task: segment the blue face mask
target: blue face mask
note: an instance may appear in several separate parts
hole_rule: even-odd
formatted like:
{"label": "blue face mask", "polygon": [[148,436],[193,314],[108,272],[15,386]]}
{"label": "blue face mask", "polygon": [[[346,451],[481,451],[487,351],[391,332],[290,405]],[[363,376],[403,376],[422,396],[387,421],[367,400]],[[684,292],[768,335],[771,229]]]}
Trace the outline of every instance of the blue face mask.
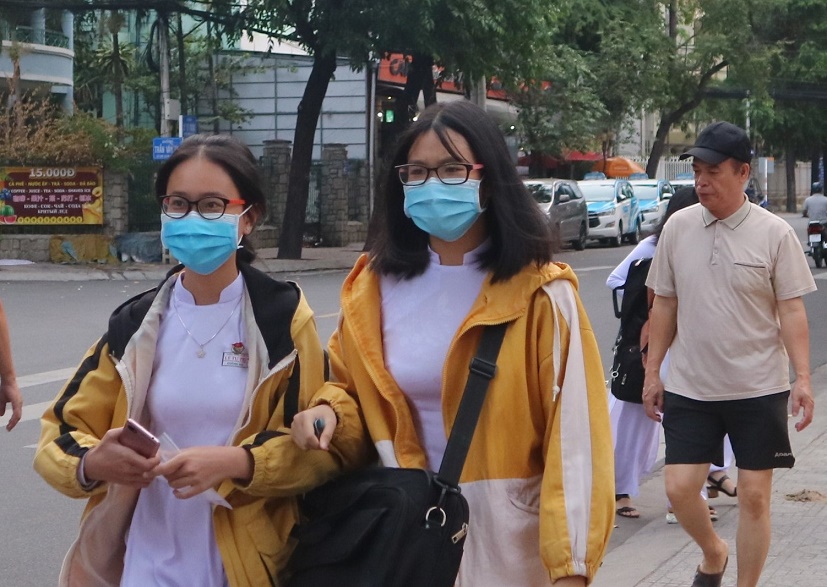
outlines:
{"label": "blue face mask", "polygon": [[431,235],[445,241],[452,242],[463,236],[484,211],[479,202],[479,193],[481,180],[469,179],[464,184],[452,185],[444,184],[436,178],[431,178],[421,185],[415,186],[403,186],[405,196],[404,203],[405,214],[421,229]]}
{"label": "blue face mask", "polygon": [[199,274],[206,275],[210,274],[224,264],[237,249],[240,242],[238,234],[239,219],[247,210],[240,214],[225,214],[218,219],[206,220],[193,211],[182,218],[174,219],[161,214],[161,238],[163,246],[169,249],[173,256],[187,268]]}

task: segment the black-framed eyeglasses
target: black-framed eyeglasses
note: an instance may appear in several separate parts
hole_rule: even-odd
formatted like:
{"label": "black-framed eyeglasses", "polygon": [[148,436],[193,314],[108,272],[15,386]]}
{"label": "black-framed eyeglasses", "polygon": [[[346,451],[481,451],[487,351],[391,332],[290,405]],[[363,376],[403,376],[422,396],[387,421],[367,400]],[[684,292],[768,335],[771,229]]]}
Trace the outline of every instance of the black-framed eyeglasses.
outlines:
{"label": "black-framed eyeglasses", "polygon": [[407,186],[416,186],[424,184],[432,171],[441,183],[451,185],[456,185],[465,183],[468,179],[472,170],[482,169],[484,165],[479,163],[475,164],[455,162],[443,164],[437,167],[429,167],[417,164],[405,164],[396,166],[401,183]]}
{"label": "black-framed eyeglasses", "polygon": [[179,219],[184,217],[194,208],[201,217],[208,220],[214,220],[223,216],[228,205],[233,204],[243,205],[246,202],[242,199],[229,199],[217,196],[209,196],[194,202],[187,199],[181,196],[167,195],[160,198],[161,207],[164,214],[170,218]]}

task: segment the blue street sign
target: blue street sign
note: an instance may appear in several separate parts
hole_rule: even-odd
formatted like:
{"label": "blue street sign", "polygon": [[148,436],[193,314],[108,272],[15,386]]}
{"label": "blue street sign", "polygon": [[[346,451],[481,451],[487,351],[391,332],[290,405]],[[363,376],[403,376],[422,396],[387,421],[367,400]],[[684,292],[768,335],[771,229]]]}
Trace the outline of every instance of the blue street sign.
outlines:
{"label": "blue street sign", "polygon": [[168,159],[172,154],[180,145],[183,140],[179,137],[155,137],[153,140],[153,160],[159,161]]}
{"label": "blue street sign", "polygon": [[186,138],[190,136],[198,133],[198,120],[196,115],[181,115],[179,119],[179,134],[182,138]]}

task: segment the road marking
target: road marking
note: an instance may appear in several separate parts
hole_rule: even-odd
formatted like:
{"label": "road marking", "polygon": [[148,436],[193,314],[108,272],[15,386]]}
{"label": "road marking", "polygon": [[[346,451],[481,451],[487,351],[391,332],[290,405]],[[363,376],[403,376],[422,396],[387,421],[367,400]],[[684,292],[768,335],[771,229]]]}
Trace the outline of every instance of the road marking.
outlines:
{"label": "road marking", "polygon": [[[18,377],[18,387],[22,389],[56,382],[64,382],[75,373],[76,367],[68,368],[44,372]],[[24,404],[23,412],[20,422],[31,420],[39,419],[43,413],[51,404],[53,400],[31,404]],[[6,417],[0,418],[0,425],[4,427],[10,416],[10,410],[8,405],[7,407]]]}
{"label": "road marking", "polygon": [[600,271],[610,269],[614,269],[616,266],[597,266],[593,267],[578,268],[572,267],[575,273],[580,273],[594,271]]}
{"label": "road marking", "polygon": [[75,372],[76,367],[62,369],[44,372],[18,377],[17,381],[20,389],[44,384],[51,383],[58,381],[65,381]]}
{"label": "road marking", "polygon": [[334,318],[339,316],[339,312],[334,312],[336,313],[332,313],[316,315],[316,317],[321,319],[324,318]]}
{"label": "road marking", "polygon": [[[22,416],[19,423],[31,420],[39,420],[45,411],[53,402],[53,400],[42,402],[32,404],[24,405]],[[2,425],[6,425],[4,421]],[[7,409],[7,416],[8,414],[8,407]]]}
{"label": "road marking", "polygon": [[817,275],[814,275],[814,279],[817,280],[827,280],[827,272],[823,273],[821,273]]}

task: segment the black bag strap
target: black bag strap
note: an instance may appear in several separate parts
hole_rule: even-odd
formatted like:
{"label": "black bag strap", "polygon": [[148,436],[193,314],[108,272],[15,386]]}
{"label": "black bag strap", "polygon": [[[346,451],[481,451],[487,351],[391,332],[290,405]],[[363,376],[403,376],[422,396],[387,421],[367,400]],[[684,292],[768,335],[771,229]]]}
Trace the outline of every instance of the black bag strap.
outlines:
{"label": "black bag strap", "polygon": [[[495,376],[497,359],[508,323],[489,325],[484,328],[476,355],[470,362],[468,378],[437,477],[441,483],[455,489],[458,485],[464,464],[475,430],[490,381]],[[298,411],[298,404],[300,369],[297,358],[285,395],[285,425],[290,426],[294,417]],[[327,356],[324,357],[327,371]]]}
{"label": "black bag strap", "polygon": [[484,401],[490,381],[495,376],[497,359],[508,323],[485,326],[476,355],[470,362],[468,378],[440,467],[436,478],[441,482],[453,488],[457,487]]}

